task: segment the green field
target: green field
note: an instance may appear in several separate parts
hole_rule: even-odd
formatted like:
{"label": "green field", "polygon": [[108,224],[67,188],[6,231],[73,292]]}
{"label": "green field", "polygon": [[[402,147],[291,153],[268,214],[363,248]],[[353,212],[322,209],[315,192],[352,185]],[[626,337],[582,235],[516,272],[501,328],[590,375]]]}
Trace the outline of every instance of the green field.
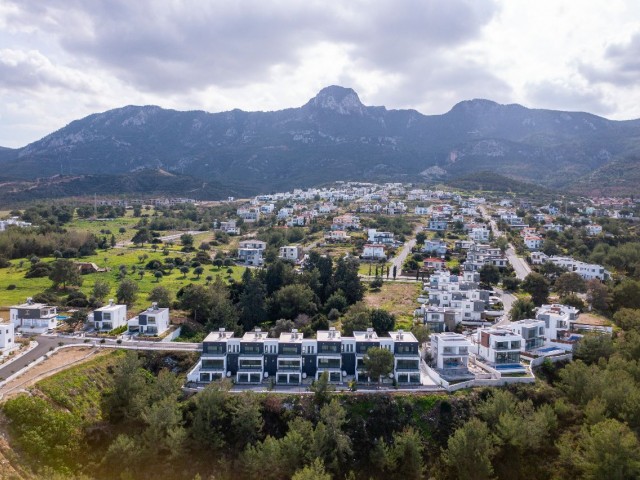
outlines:
{"label": "green field", "polygon": [[[215,279],[218,275],[224,280],[232,279],[239,280],[245,268],[238,266],[217,268],[211,265],[203,265],[204,271],[200,278],[193,274],[193,268],[186,277],[176,268],[157,282],[151,270],[144,270],[144,276],[140,277],[138,272],[151,260],[158,260],[163,263],[166,257],[160,252],[145,248],[117,248],[104,251],[98,251],[96,255],[84,257],[76,260],[86,262],[94,262],[100,267],[106,267],[110,271],[83,275],[83,285],[79,288],[89,296],[97,279],[105,280],[112,286],[108,298],[115,298],[118,284],[119,270],[121,265],[127,266],[127,277],[135,281],[139,286],[138,298],[132,308],[139,311],[149,306],[147,296],[152,289],[159,285],[165,286],[175,293],[182,287],[190,283],[206,284],[206,277],[211,276]],[[25,274],[28,270],[30,264],[28,260],[24,259],[20,268],[20,260],[13,260],[11,267],[0,269],[0,305],[5,307],[16,304],[23,303],[26,299],[51,287],[51,281],[47,278],[25,278]],[[189,254],[177,252],[171,252],[169,256],[174,257],[179,256],[186,260],[194,257],[193,253]],[[138,256],[148,254],[148,258],[141,262]],[[54,258],[43,258],[42,261],[51,262]],[[138,271],[134,273],[130,272],[134,265]],[[15,289],[9,290],[8,285],[15,285]],[[228,268],[234,271],[230,274],[226,273]]]}

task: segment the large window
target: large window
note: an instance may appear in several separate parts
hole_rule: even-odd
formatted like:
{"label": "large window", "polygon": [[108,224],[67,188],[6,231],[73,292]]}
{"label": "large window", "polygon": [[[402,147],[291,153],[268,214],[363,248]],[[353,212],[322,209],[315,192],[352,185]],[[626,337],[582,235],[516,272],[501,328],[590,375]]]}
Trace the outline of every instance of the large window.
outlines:
{"label": "large window", "polygon": [[318,368],[329,369],[339,369],[341,366],[341,360],[336,358],[318,358]]}
{"label": "large window", "polygon": [[408,345],[410,344],[405,345],[399,344],[401,345],[397,345],[397,354],[417,354],[417,345]]}
{"label": "large window", "polygon": [[242,353],[247,354],[261,354],[261,350],[259,345],[242,345]]}
{"label": "large window", "polygon": [[419,364],[418,360],[397,360],[396,369],[399,370],[418,370],[419,368]]}
{"label": "large window", "polygon": [[301,368],[301,361],[296,359],[294,359],[288,360],[281,359],[279,360],[278,361],[278,370],[290,370],[295,369],[297,370]]}
{"label": "large window", "polygon": [[298,346],[294,345],[281,345],[280,348],[280,352],[281,354],[290,355],[295,355],[299,354]]}
{"label": "large window", "polygon": [[340,345],[336,343],[333,343],[329,344],[320,344],[318,347],[318,353],[322,354],[323,353],[339,353],[340,351]]}
{"label": "large window", "polygon": [[202,369],[220,370],[224,369],[224,360],[222,359],[203,359],[202,362]]}
{"label": "large window", "polygon": [[520,362],[520,352],[497,352],[495,358],[495,363],[498,364],[512,364],[512,363],[516,364]]}
{"label": "large window", "polygon": [[242,369],[262,369],[262,359],[241,359],[239,362],[239,368]]}
{"label": "large window", "polygon": [[203,353],[214,354],[224,354],[226,350],[226,349],[225,345],[220,343],[216,344],[208,343],[204,343],[203,346]]}

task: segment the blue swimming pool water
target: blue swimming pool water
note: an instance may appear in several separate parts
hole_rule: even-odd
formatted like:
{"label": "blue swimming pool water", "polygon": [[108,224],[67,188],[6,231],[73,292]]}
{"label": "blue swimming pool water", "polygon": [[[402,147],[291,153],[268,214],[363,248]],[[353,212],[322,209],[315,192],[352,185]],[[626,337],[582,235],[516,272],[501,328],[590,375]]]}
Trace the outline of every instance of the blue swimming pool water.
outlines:
{"label": "blue swimming pool water", "polygon": [[524,367],[522,365],[518,364],[507,364],[503,365],[497,365],[494,367],[498,370],[505,370],[520,369],[524,369]]}
{"label": "blue swimming pool water", "polygon": [[540,352],[549,352],[558,349],[555,347],[544,347],[546,348],[541,348],[537,350]]}
{"label": "blue swimming pool water", "polygon": [[63,315],[57,315],[57,319],[62,320],[68,319],[70,317]]}

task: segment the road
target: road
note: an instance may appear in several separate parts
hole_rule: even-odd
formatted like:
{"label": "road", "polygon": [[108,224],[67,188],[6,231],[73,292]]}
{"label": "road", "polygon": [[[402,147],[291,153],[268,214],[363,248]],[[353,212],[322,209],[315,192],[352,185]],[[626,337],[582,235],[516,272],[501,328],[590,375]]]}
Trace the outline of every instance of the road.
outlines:
{"label": "road", "polygon": [[[505,253],[508,260],[514,269],[517,279],[523,280],[532,270],[525,260],[517,255],[513,246],[510,242]],[[489,215],[484,206],[480,206],[479,209],[483,218],[489,222],[492,231],[495,237],[499,237],[504,235],[504,232],[498,229],[497,225],[494,219]]]}
{"label": "road", "polygon": [[[114,339],[105,339],[105,343],[99,343],[102,339],[90,337],[78,337],[54,335],[40,335],[33,338],[39,344],[27,353],[14,361],[0,367],[0,378],[4,379],[17,372],[23,369],[53,349],[62,345],[81,344],[87,346],[94,344],[106,348],[171,351],[197,351],[201,349],[201,344],[197,343],[175,342],[126,341],[122,341],[119,345]],[[86,339],[90,341],[85,343]]]}
{"label": "road", "polygon": [[509,246],[505,253],[515,272],[518,279],[523,280],[531,272],[531,268],[525,260],[517,255],[512,245],[510,243]]}
{"label": "road", "polygon": [[501,297],[503,305],[504,315],[494,324],[498,326],[502,325],[506,325],[510,323],[510,315],[509,313],[516,298],[515,296],[509,293],[504,292],[503,290],[496,287],[495,289],[497,293],[499,293]]}
{"label": "road", "polygon": [[[400,273],[402,270],[402,266],[404,262],[407,257],[411,252],[412,248],[416,246],[416,239],[415,237],[418,232],[422,231],[423,225],[418,225],[411,234],[412,236],[411,240],[405,242],[403,246],[397,254],[391,261],[391,271],[395,265],[398,275],[396,276],[401,277]],[[402,278],[408,279],[413,277],[402,276]]]}

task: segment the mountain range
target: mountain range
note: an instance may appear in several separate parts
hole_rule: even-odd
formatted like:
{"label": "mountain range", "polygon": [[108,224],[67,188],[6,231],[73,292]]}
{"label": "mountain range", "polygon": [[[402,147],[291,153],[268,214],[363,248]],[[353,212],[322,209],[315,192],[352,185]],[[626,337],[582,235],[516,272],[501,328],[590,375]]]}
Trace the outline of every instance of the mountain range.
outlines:
{"label": "mountain range", "polygon": [[626,194],[636,190],[640,172],[640,120],[614,121],[588,113],[530,109],[517,104],[503,105],[480,99],[460,102],[443,115],[424,115],[414,110],[390,110],[380,106],[365,106],[353,89],[336,86],[325,87],[302,107],[269,112],[248,112],[237,110],[219,113],[168,110],[155,106],[129,106],[87,116],[20,149],[0,148],[1,183],[7,187],[6,200],[84,193],[164,193],[212,199],[316,185],[336,180],[404,181],[417,183],[440,182],[487,172],[544,187],[586,193]]}

